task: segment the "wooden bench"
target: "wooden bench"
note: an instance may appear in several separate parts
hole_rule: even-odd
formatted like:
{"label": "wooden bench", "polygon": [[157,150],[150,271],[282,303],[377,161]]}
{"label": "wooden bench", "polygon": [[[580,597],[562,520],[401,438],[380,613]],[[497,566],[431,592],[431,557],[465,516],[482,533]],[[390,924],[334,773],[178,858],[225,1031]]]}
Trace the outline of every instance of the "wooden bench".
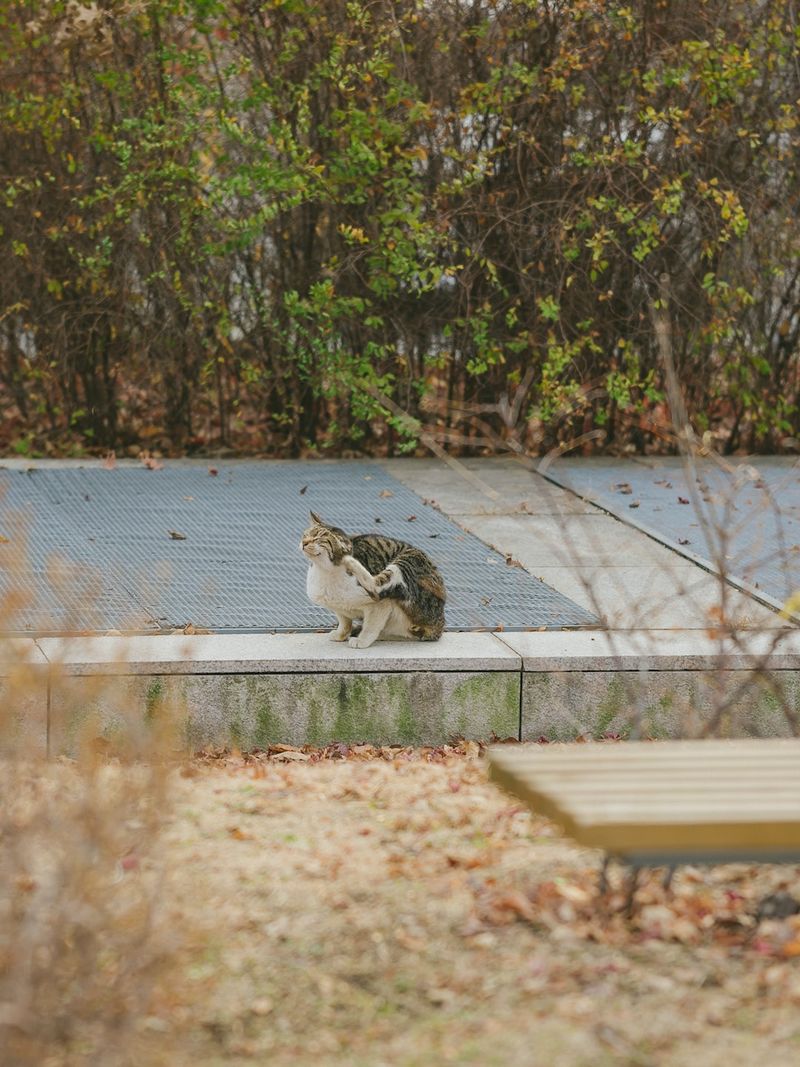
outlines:
{"label": "wooden bench", "polygon": [[490,779],[526,803],[531,809],[552,819],[579,843],[599,849],[634,869],[634,881],[639,868],[746,861],[800,863],[800,740],[745,740],[674,741],[536,745],[496,745],[489,748]]}

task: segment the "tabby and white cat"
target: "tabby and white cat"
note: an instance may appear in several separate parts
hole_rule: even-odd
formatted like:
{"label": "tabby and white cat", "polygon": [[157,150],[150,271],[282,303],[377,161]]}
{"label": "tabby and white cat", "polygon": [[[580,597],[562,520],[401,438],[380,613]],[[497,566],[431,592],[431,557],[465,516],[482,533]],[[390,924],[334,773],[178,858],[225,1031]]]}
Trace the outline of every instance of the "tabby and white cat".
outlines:
{"label": "tabby and white cat", "polygon": [[[437,640],[443,632],[446,594],[443,580],[434,563],[423,551],[405,542],[375,534],[347,535],[343,530],[327,524],[311,511],[311,524],[303,535],[300,547],[308,560],[307,591],[310,600],[331,610],[337,615],[338,627],[329,635],[333,641],[348,641],[353,647],[367,648],[380,636]],[[354,619],[362,622],[360,633],[352,637]]]}

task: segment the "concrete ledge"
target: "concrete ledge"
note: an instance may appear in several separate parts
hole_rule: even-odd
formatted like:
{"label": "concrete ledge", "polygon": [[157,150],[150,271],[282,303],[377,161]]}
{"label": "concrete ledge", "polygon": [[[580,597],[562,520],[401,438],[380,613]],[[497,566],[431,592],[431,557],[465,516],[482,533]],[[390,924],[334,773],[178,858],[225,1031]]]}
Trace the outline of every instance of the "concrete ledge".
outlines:
{"label": "concrete ledge", "polygon": [[562,740],[589,735],[691,737],[713,721],[715,732],[735,736],[784,736],[792,732],[788,716],[800,715],[800,631],[744,633],[736,642],[715,640],[704,634],[664,630],[631,633],[567,632],[448,634],[438,643],[385,642],[362,651],[330,642],[325,634],[122,637],[23,640],[0,643],[0,698],[4,710],[2,742],[38,754],[76,751],[80,738],[124,739],[134,746],[151,744],[153,729],[169,726],[171,742],[181,747],[234,744],[244,748],[280,742],[322,744],[332,741],[438,744],[459,736],[485,740],[492,735]]}
{"label": "concrete ledge", "polygon": [[364,650],[329,641],[326,634],[173,635],[153,636],[41,638],[36,641],[7,642],[7,662],[11,662],[10,645],[24,647],[26,662],[70,675],[123,674],[336,674],[432,671],[438,672],[522,670],[527,673],[558,671],[690,671],[767,669],[772,670],[800,670],[800,630],[742,632],[736,640],[719,640],[693,631],[657,630],[632,632],[562,631],[516,633],[446,633],[439,642],[380,642]]}
{"label": "concrete ledge", "polygon": [[5,677],[12,671],[22,667],[29,669],[38,669],[47,668],[48,662],[46,657],[33,638],[2,638],[0,642],[0,677]]}
{"label": "concrete ledge", "polygon": [[41,638],[36,642],[48,663],[62,673],[74,675],[117,674],[243,674],[332,673],[337,674],[430,671],[442,672],[465,671],[493,672],[521,669],[520,656],[491,633],[447,633],[437,642],[379,642],[367,649],[355,649],[329,640],[326,633],[299,634],[182,635],[69,638]]}
{"label": "concrete ledge", "polygon": [[748,670],[800,670],[800,631],[793,629],[770,631],[742,631],[735,641],[729,638],[720,640],[695,631],[657,630],[626,632],[591,631],[571,632],[504,633],[501,638],[508,648],[521,657],[523,672],[528,673],[559,671],[575,672],[592,671],[629,672]]}

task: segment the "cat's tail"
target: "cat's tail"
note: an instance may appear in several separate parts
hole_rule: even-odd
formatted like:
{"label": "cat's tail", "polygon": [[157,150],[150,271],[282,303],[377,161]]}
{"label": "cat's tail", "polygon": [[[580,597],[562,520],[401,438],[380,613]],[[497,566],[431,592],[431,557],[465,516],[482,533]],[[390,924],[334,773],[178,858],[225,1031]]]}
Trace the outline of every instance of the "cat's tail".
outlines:
{"label": "cat's tail", "polygon": [[411,635],[415,638],[421,641],[436,641],[441,637],[444,630],[444,617],[431,623],[417,623],[412,625],[410,629]]}

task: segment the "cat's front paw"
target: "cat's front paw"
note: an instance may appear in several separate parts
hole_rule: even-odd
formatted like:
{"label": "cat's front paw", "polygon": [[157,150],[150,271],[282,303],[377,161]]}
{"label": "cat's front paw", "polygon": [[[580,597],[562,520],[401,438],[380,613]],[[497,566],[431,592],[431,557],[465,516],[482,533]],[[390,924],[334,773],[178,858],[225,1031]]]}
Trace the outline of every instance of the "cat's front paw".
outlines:
{"label": "cat's front paw", "polygon": [[349,632],[345,631],[340,631],[338,628],[328,633],[329,640],[336,642],[345,642],[348,638]]}
{"label": "cat's front paw", "polygon": [[349,638],[349,646],[351,647],[360,649],[369,647],[373,644],[373,640],[366,640],[360,636],[359,636]]}

